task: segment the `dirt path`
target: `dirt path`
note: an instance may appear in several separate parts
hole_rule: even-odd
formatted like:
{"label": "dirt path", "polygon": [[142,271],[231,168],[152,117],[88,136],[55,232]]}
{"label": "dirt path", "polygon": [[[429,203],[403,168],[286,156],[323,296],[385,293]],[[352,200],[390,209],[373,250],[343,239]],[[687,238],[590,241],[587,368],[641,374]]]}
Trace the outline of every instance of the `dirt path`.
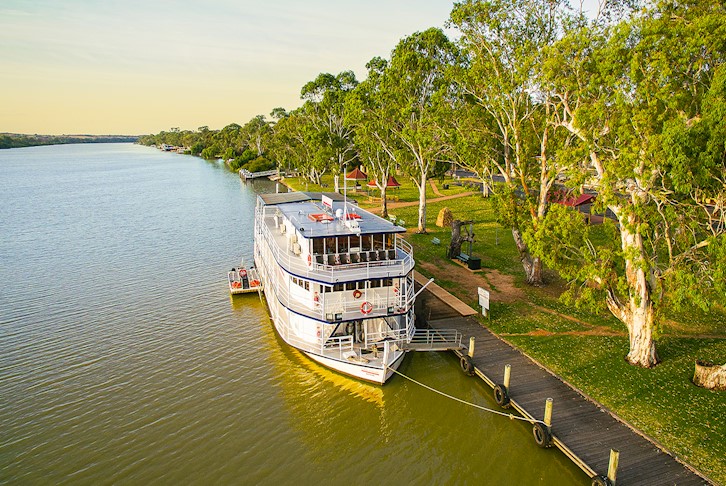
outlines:
{"label": "dirt path", "polygon": [[429,180],[430,184],[435,195],[442,197],[445,197],[445,195],[440,192],[436,184],[433,180]]}

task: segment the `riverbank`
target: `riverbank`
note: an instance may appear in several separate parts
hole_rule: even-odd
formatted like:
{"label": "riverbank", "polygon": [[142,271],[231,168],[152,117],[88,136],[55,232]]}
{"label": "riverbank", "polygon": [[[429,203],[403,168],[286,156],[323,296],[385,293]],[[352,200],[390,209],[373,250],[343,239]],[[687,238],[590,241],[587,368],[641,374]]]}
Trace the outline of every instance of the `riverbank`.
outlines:
{"label": "riverbank", "polygon": [[[685,309],[669,315],[661,330],[658,350],[664,362],[652,370],[632,367],[623,360],[628,348],[627,332],[621,323],[608,314],[575,309],[564,305],[558,299],[565,286],[554,274],[548,274],[548,285],[541,288],[527,287],[510,232],[498,226],[491,202],[477,194],[437,202],[433,189],[427,209],[428,235],[415,234],[418,209],[415,191],[404,187],[399,192],[399,200],[414,204],[388,207],[409,229],[408,239],[414,247],[419,272],[429,277],[434,277],[439,285],[473,307],[477,306],[477,286],[491,290],[491,320],[484,323],[489,329],[526,353],[686,462],[716,482],[726,483],[726,466],[722,459],[726,454],[726,430],[719,426],[726,403],[726,394],[698,388],[690,382],[695,359],[706,359],[716,362],[726,362],[726,313],[722,307],[708,314],[695,309]],[[472,272],[444,257],[451,231],[434,226],[438,211],[445,206],[452,210],[455,218],[475,220],[473,254],[482,258],[482,271]],[[306,184],[297,179],[286,179],[284,183],[296,190],[306,190]],[[375,206],[360,198],[362,208],[375,210]],[[327,190],[307,183],[307,190]],[[441,189],[440,194],[452,195],[455,191]],[[439,246],[432,243],[433,237],[441,240]]]}
{"label": "riverbank", "polygon": [[138,141],[138,136],[115,135],[33,135],[8,133],[0,133],[0,149],[18,148],[36,146],[88,143],[132,143]]}

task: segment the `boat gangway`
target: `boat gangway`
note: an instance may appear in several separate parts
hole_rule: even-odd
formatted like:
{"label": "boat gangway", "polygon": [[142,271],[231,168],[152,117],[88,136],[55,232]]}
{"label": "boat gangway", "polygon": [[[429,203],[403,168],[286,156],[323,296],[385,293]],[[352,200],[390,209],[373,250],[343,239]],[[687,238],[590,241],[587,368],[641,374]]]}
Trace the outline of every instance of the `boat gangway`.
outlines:
{"label": "boat gangway", "polygon": [[[689,466],[681,462],[664,449],[606,409],[492,333],[473,316],[479,313],[436,285],[431,283],[416,300],[417,313],[433,334],[439,329],[455,329],[469,340],[468,348],[451,350],[460,358],[462,370],[481,379],[494,390],[494,401],[503,409],[514,410],[533,424],[534,441],[541,447],[556,447],[591,478],[593,486],[618,485],[653,485],[660,484],[701,485],[712,483]],[[415,272],[416,287],[425,285],[427,279]],[[545,433],[538,437],[537,430]]]}
{"label": "boat gangway", "polygon": [[407,351],[448,351],[465,349],[462,343],[462,333],[454,329],[416,329],[410,342],[402,344],[402,348]]}
{"label": "boat gangway", "polygon": [[240,177],[244,180],[254,179],[256,178],[273,176],[279,174],[277,169],[265,171],[255,172],[251,172],[245,169],[240,169],[239,172]]}

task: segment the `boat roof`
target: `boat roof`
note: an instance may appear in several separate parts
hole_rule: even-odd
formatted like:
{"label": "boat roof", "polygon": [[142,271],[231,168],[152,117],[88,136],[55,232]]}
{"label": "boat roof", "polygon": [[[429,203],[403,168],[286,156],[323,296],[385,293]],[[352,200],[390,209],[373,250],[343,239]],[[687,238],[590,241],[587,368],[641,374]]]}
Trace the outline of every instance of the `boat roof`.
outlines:
{"label": "boat roof", "polygon": [[[275,206],[295,227],[299,231],[308,238],[364,234],[395,233],[404,233],[406,229],[358,207],[348,199],[347,205],[349,219],[358,223],[358,229],[342,223],[340,219],[330,220],[330,216],[334,216],[339,209],[344,210],[345,201],[344,196],[338,193],[302,192],[291,192],[293,193],[263,194],[258,196],[265,205]],[[332,201],[332,215],[322,204],[322,195],[329,197]],[[329,215],[327,222],[325,219],[322,215]]]}

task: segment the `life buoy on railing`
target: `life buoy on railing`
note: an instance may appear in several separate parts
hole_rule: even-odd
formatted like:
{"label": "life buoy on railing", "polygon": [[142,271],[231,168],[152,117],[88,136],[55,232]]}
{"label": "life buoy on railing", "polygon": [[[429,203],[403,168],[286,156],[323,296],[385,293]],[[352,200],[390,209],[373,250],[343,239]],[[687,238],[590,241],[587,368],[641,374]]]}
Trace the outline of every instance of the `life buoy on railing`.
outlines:
{"label": "life buoy on railing", "polygon": [[315,292],[313,297],[313,301],[316,306],[319,305],[319,296],[318,292]]}
{"label": "life buoy on railing", "polygon": [[356,289],[353,292],[353,297],[356,299],[360,298],[362,294],[360,290]]}
{"label": "life buoy on railing", "polygon": [[241,278],[247,275],[247,271],[244,269],[240,269],[239,273],[240,277]]}
{"label": "life buoy on railing", "polygon": [[360,308],[361,312],[365,315],[369,314],[373,309],[373,307],[371,303],[366,301],[361,304]]}
{"label": "life buoy on railing", "polygon": [[312,266],[312,259],[311,255],[308,255],[307,257],[307,261],[309,266]]}
{"label": "life buoy on railing", "polygon": [[396,294],[400,293],[399,292],[399,286],[397,282],[395,285],[394,283],[393,292]]}

